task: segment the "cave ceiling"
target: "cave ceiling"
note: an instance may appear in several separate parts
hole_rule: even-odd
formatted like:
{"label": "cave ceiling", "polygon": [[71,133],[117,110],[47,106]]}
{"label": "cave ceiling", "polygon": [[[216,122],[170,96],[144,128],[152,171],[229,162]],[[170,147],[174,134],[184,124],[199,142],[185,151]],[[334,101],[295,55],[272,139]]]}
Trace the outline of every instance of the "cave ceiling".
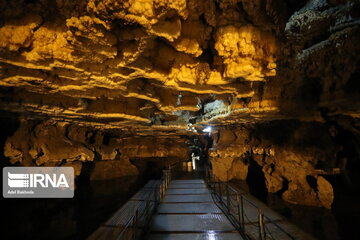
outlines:
{"label": "cave ceiling", "polygon": [[0,111],[18,113],[23,119],[48,119],[105,129],[129,130],[141,134],[154,134],[158,132],[172,134],[196,134],[195,130],[207,125],[228,125],[240,123],[292,118],[320,121],[322,114],[343,115],[360,118],[359,95],[359,43],[360,1],[224,0],[103,0],[56,0],[23,1],[19,0],[0,0]]}

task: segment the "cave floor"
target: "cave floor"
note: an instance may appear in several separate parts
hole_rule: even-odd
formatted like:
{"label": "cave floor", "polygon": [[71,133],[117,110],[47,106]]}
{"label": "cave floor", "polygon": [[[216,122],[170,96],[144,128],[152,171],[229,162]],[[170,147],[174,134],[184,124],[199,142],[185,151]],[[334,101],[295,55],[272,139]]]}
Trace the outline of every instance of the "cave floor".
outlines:
{"label": "cave floor", "polygon": [[[220,205],[213,199],[211,190],[208,187],[203,179],[193,179],[202,171],[194,171],[183,174],[183,173],[169,184],[167,191],[152,217],[149,234],[146,239],[151,240],[180,240],[185,239],[210,240],[214,239],[221,240],[243,239],[219,207]],[[244,228],[246,235],[253,239],[259,239],[258,217],[260,208],[262,213],[265,215],[264,222],[268,232],[271,233],[269,237],[280,240],[291,239],[303,239],[310,240],[315,239],[291,223],[284,217],[280,215],[253,196],[233,186],[244,199],[243,208],[244,206],[245,223]],[[136,209],[142,201],[147,198],[149,192],[153,192],[155,187],[160,184],[160,180],[151,180],[139,191],[102,226],[98,230],[93,233],[89,239],[116,239],[122,228],[126,223],[132,212],[130,209]],[[222,202],[227,202],[227,198],[223,196]],[[280,231],[279,227],[284,230]]]}
{"label": "cave floor", "polygon": [[166,240],[171,239],[175,240],[190,239],[216,239],[223,240],[242,239],[240,235],[219,208],[215,204],[207,187],[203,179],[192,179],[190,180],[173,180],[170,185],[166,194],[159,206],[156,213],[153,217],[152,224],[150,230],[150,240]]}

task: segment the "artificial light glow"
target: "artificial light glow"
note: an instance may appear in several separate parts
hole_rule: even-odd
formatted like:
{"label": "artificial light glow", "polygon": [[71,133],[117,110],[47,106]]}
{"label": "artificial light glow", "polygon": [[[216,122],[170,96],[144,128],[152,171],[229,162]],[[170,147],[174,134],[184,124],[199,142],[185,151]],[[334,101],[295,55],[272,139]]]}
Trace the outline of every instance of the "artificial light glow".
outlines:
{"label": "artificial light glow", "polygon": [[193,157],[192,162],[192,166],[193,170],[197,170],[196,169],[195,159]]}
{"label": "artificial light glow", "polygon": [[187,131],[188,130],[196,133],[197,131],[195,128],[195,126],[194,128],[190,122],[188,125]]}
{"label": "artificial light glow", "polygon": [[208,240],[216,240],[216,236],[214,231],[209,231],[207,234]]}
{"label": "artificial light glow", "polygon": [[212,127],[211,126],[207,126],[204,130],[203,128],[203,132],[211,133],[210,132],[212,131]]}
{"label": "artificial light glow", "polygon": [[193,170],[196,170],[196,164],[195,160],[199,160],[201,158],[199,156],[195,156],[195,155],[193,152],[191,156],[192,158],[192,166]]}

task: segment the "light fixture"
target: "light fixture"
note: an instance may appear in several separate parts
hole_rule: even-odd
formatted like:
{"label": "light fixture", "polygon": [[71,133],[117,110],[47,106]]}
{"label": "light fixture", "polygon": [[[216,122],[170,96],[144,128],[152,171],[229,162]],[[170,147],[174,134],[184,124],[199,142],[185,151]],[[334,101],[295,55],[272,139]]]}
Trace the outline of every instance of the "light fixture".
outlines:
{"label": "light fixture", "polygon": [[204,130],[203,128],[203,132],[210,133],[212,132],[212,127],[211,126],[207,126]]}
{"label": "light fixture", "polygon": [[178,96],[177,103],[176,104],[177,106],[181,105],[181,100],[182,96],[181,91]]}

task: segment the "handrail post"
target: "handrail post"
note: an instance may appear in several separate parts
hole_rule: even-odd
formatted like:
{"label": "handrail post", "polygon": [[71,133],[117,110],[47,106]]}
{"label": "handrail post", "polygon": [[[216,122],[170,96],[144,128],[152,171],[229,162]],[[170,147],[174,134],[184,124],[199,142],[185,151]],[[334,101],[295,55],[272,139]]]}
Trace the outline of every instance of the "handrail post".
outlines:
{"label": "handrail post", "polygon": [[167,182],[168,180],[167,184],[167,188],[169,184],[170,184],[172,176],[172,174],[171,170],[168,170],[168,176],[167,174],[168,177]]}
{"label": "handrail post", "polygon": [[160,186],[160,201],[163,197],[163,183],[161,183]]}
{"label": "handrail post", "polygon": [[[157,193],[156,195],[157,191],[156,186],[155,184],[153,192],[154,196],[154,204],[157,204],[157,195],[156,197]],[[150,197],[151,199],[151,196]]]}
{"label": "handrail post", "polygon": [[261,211],[261,209],[259,209],[259,239],[261,240],[265,240],[264,227],[263,219],[263,215]]}
{"label": "handrail post", "polygon": [[238,219],[239,223],[239,227],[242,231],[243,230],[242,227],[241,215],[240,208],[240,200],[239,193],[236,193],[237,210]]}
{"label": "handrail post", "polygon": [[229,187],[228,183],[227,182],[225,183],[226,189],[227,204],[228,211],[230,214],[230,206],[231,208],[230,204],[230,200]]}
{"label": "handrail post", "polygon": [[166,187],[167,189],[170,182],[171,175],[171,171],[169,170],[168,170],[167,174],[167,178],[166,181],[167,179],[166,185]]}
{"label": "handrail post", "polygon": [[166,174],[166,188],[167,190],[170,180],[171,171],[169,169]]}
{"label": "handrail post", "polygon": [[162,183],[162,199],[165,195],[165,183]]}
{"label": "handrail post", "polygon": [[223,202],[222,197],[221,183],[218,178],[219,191],[219,195],[220,199],[218,199],[222,202]]}
{"label": "handrail post", "polygon": [[215,191],[216,189],[216,181],[212,173],[212,171],[210,176],[211,180],[210,179],[212,186],[212,187]]}
{"label": "handrail post", "polygon": [[136,238],[137,227],[138,217],[138,210],[136,210],[135,213],[134,222],[133,235],[133,239],[135,240]]}
{"label": "handrail post", "polygon": [[241,218],[242,222],[241,220],[242,224],[242,228],[245,233],[245,227],[244,216],[244,212],[243,199],[243,195],[241,195],[240,198],[241,202],[240,200],[241,204]]}
{"label": "handrail post", "polygon": [[165,183],[166,189],[167,189],[169,181],[169,176],[171,172],[169,171],[171,170],[167,170],[166,172],[165,179]]}
{"label": "handrail post", "polygon": [[214,176],[214,186],[216,197],[219,198],[219,184],[216,178]]}
{"label": "handrail post", "polygon": [[162,170],[162,183],[165,183],[166,181],[166,169]]}

